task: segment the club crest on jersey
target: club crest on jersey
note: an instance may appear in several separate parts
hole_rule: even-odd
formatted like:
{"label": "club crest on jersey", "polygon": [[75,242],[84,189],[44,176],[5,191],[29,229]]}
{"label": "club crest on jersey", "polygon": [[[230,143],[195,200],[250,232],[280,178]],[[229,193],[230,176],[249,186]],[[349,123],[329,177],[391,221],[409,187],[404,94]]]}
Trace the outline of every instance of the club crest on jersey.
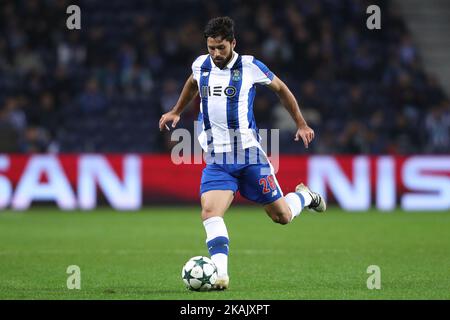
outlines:
{"label": "club crest on jersey", "polygon": [[232,80],[235,81],[241,81],[242,78],[241,73],[239,70],[233,70],[232,75]]}

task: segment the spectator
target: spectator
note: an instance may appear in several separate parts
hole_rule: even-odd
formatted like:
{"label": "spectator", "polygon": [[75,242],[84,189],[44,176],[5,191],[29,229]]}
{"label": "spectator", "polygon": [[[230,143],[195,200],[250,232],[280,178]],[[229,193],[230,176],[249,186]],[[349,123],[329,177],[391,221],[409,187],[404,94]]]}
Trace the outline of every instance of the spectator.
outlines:
{"label": "spectator", "polygon": [[444,153],[448,152],[449,147],[450,143],[450,101],[445,101],[442,105],[434,107],[431,111],[427,116],[425,121],[426,125],[426,129],[429,137],[429,142],[426,148],[427,151],[433,153]]}
{"label": "spectator", "polygon": [[103,94],[99,89],[97,80],[91,78],[86,85],[85,91],[81,95],[79,98],[79,102],[81,111],[86,114],[99,113],[105,110],[107,105],[105,96]]}
{"label": "spectator", "polygon": [[[450,153],[448,130],[448,98],[435,76],[426,73],[419,59],[420,55],[399,11],[387,0],[383,2],[383,29],[368,35],[361,29],[361,22],[366,16],[367,1],[308,0],[291,2],[283,7],[276,1],[231,4],[225,0],[210,1],[200,0],[167,2],[123,1],[108,2],[80,0],[79,6],[83,9],[82,30],[68,31],[63,28],[67,1],[20,1],[4,0],[0,9],[0,124],[1,151],[16,150],[31,152],[46,150],[82,151],[80,146],[90,145],[89,150],[102,151],[116,149],[109,138],[112,130],[134,133],[140,127],[139,136],[157,136],[160,140],[154,143],[149,140],[129,138],[134,143],[121,143],[121,151],[167,151],[171,146],[152,124],[177,101],[183,83],[196,56],[206,52],[202,30],[207,19],[217,14],[233,16],[237,25],[237,53],[254,55],[289,83],[317,137],[308,152],[327,153]],[[288,139],[281,139],[280,151],[298,153],[304,150],[291,144],[292,120],[270,91],[264,90],[254,105],[254,114],[260,128],[282,128]],[[199,101],[198,96],[184,115],[180,125],[194,131],[192,123],[198,113]],[[426,127],[427,135],[418,135],[417,127]],[[92,121],[80,123],[83,114]],[[174,5],[181,10],[172,10]]]}

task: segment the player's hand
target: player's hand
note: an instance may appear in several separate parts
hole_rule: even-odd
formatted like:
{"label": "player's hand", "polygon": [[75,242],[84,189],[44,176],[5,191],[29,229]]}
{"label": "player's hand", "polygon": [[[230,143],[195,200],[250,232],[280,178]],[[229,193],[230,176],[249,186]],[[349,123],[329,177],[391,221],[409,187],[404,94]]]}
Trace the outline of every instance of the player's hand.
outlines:
{"label": "player's hand", "polygon": [[301,137],[306,149],[309,145],[314,138],[314,131],[308,126],[306,125],[298,129],[295,135],[295,141],[299,141]]}
{"label": "player's hand", "polygon": [[161,116],[159,123],[159,128],[161,132],[165,127],[167,130],[171,130],[170,129],[167,124],[167,123],[172,122],[172,128],[175,128],[177,124],[180,119],[180,116],[176,113],[172,111],[169,111]]}

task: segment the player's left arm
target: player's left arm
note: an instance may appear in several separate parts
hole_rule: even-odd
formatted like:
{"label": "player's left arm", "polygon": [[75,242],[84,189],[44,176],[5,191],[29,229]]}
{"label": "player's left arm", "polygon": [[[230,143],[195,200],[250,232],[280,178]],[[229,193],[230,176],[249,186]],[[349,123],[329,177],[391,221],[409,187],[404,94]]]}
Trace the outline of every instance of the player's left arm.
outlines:
{"label": "player's left arm", "polygon": [[300,108],[295,97],[284,82],[274,75],[274,76],[268,87],[272,89],[278,96],[283,105],[288,111],[295,122],[297,126],[297,130],[295,136],[295,141],[297,141],[301,138],[303,141],[306,148],[308,148],[309,143],[314,139],[314,131],[307,124],[300,110]]}

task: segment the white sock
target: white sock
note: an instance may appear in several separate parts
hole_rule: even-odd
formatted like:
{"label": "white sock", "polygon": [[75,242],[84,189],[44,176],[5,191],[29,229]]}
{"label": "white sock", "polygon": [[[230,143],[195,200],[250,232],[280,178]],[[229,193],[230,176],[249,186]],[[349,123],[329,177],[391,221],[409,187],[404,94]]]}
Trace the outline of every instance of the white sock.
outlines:
{"label": "white sock", "polygon": [[220,253],[219,253],[211,256],[211,259],[217,267],[217,271],[219,277],[220,276],[228,275],[228,267],[227,269],[228,261],[228,255]]}
{"label": "white sock", "polygon": [[304,207],[309,205],[311,203],[312,199],[308,192],[304,192],[303,191],[298,193],[296,192],[292,192],[288,194],[284,197],[289,207],[292,214],[291,221],[300,214]]}
{"label": "white sock", "polygon": [[228,245],[229,241],[228,234],[224,221],[222,217],[211,217],[202,222],[205,228],[207,237],[206,242],[211,259],[217,267],[219,276],[226,275],[228,274]]}
{"label": "white sock", "polygon": [[304,207],[305,207],[311,204],[312,200],[312,199],[311,195],[308,192],[302,191],[300,192],[298,192],[302,195],[305,202],[304,203]]}

